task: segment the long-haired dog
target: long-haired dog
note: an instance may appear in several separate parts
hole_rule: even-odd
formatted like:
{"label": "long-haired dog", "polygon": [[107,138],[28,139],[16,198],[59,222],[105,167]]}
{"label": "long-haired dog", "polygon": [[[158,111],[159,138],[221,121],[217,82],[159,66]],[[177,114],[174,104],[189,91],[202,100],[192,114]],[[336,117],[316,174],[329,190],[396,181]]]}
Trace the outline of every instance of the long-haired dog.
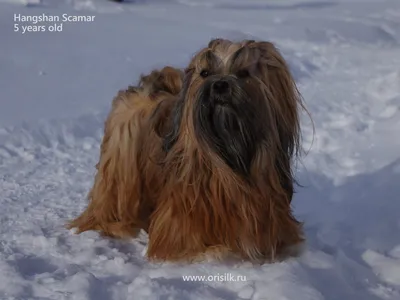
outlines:
{"label": "long-haired dog", "polygon": [[291,204],[294,189],[293,162],[299,152],[300,142],[299,110],[302,106],[301,98],[286,62],[272,43],[248,40],[237,43],[222,39],[215,39],[204,49],[198,52],[184,71],[168,67],[141,78],[137,87],[120,92],[114,100],[106,125],[94,185],[89,195],[90,202],[85,212],[69,224],[70,228],[77,227],[79,232],[96,229],[106,235],[120,238],[135,237],[141,228],[149,234],[147,256],[152,260],[193,261],[208,253],[219,258],[232,253],[248,260],[275,260],[289,248],[303,241],[301,225],[292,215]]}

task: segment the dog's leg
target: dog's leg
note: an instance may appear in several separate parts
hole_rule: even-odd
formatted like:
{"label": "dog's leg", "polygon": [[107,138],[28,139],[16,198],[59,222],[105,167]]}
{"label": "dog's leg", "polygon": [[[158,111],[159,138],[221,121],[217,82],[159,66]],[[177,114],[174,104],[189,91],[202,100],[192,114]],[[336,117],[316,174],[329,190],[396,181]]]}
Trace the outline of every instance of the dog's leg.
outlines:
{"label": "dog's leg", "polygon": [[296,219],[292,212],[290,205],[290,198],[289,200],[286,195],[281,197],[270,197],[266,216],[267,223],[264,224],[264,232],[262,252],[265,254],[267,259],[271,259],[273,261],[281,259],[290,253],[292,249],[301,245],[304,241],[304,234],[302,228],[303,224]]}
{"label": "dog's leg", "polygon": [[105,235],[122,238],[135,236],[147,221],[144,215],[147,209],[141,194],[141,178],[139,168],[139,154],[142,143],[142,135],[143,121],[151,112],[155,104],[145,96],[135,92],[120,92],[113,102],[112,110],[106,122],[104,136],[101,146],[100,159],[97,168],[94,184],[89,194],[89,205],[84,213],[69,224],[69,228],[77,227],[78,233],[89,230],[98,230]]}

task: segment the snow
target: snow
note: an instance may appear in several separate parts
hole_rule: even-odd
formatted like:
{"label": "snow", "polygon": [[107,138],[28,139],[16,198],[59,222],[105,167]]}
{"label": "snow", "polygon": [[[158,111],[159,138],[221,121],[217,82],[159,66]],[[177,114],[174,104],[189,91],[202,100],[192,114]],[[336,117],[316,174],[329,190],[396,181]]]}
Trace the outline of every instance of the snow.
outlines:
{"label": "snow", "polygon": [[[394,0],[246,0],[206,0],[130,1],[119,3],[103,0],[0,0],[0,300],[87,299],[93,300],[152,299],[242,299],[355,300],[400,299],[400,138],[400,1]],[[105,117],[116,91],[135,81],[141,73],[166,64],[184,66],[195,51],[217,36],[232,38],[254,37],[275,42],[289,62],[314,122],[315,136],[307,116],[303,115],[304,147],[308,152],[298,167],[297,176],[301,185],[293,201],[296,215],[305,222],[307,241],[303,255],[279,263],[260,265],[208,262],[190,265],[149,263],[145,258],[146,234],[134,240],[122,241],[104,238],[93,232],[76,235],[62,227],[66,221],[78,215],[86,205],[86,195],[93,179]],[[86,23],[63,23],[63,32],[13,32],[14,13],[25,15],[94,15],[96,20]],[[204,276],[211,279],[186,281],[182,276]],[[219,275],[237,280],[213,280]]]}

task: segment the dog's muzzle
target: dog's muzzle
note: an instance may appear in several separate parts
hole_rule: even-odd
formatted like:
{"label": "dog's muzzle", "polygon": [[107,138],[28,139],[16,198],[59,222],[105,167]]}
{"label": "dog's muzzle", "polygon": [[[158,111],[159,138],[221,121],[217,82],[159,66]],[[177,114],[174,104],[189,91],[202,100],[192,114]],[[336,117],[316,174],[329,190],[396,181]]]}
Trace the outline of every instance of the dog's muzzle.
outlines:
{"label": "dog's muzzle", "polygon": [[233,84],[228,78],[222,78],[215,80],[211,83],[210,90],[210,102],[215,105],[227,105],[231,102],[232,98],[232,94]]}

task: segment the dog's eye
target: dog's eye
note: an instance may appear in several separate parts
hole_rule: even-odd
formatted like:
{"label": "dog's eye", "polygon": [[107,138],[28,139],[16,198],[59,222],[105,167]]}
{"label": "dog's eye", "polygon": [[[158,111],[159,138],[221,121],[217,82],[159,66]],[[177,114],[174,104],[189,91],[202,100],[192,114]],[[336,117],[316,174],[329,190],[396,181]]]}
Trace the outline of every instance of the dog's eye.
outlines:
{"label": "dog's eye", "polygon": [[248,70],[246,69],[241,69],[243,70],[239,70],[237,73],[237,77],[240,78],[246,78],[250,76],[250,74]]}
{"label": "dog's eye", "polygon": [[208,70],[203,70],[200,72],[200,76],[204,78],[208,77],[210,74]]}

